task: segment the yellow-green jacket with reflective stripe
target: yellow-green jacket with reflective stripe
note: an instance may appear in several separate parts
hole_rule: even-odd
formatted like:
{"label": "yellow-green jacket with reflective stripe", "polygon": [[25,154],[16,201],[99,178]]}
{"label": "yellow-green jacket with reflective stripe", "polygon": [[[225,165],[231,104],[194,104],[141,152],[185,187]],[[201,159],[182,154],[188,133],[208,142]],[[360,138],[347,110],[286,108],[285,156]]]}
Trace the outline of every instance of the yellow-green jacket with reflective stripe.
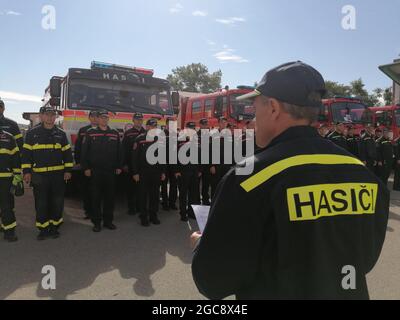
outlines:
{"label": "yellow-green jacket with reflective stripe", "polygon": [[[273,140],[268,147],[247,161],[250,169],[245,176],[233,169],[222,179],[215,194],[206,226],[193,256],[192,269],[194,280],[201,293],[211,299],[218,300],[233,295],[242,300],[286,299],[290,300],[351,299],[365,299],[369,297],[366,279],[366,274],[372,270],[379,258],[387,230],[390,194],[385,185],[363,163],[348,152],[320,136],[315,128],[304,126],[289,128]],[[351,277],[352,284],[350,289],[346,284]],[[234,169],[244,169],[243,162]]]}
{"label": "yellow-green jacket with reflective stripe", "polygon": [[20,131],[18,124],[14,121],[5,117],[0,115],[0,129],[11,134],[14,138],[20,151],[22,150],[23,141],[23,137]]}
{"label": "yellow-green jacket with reflective stripe", "polygon": [[22,167],[24,174],[28,173],[67,172],[72,170],[73,166],[73,161],[71,147],[66,136],[65,132],[57,127],[53,127],[52,129],[46,129],[41,125],[40,125],[28,131],[26,135],[25,142],[23,146]]}
{"label": "yellow-green jacket with reflective stripe", "polygon": [[0,129],[0,178],[9,178],[13,176],[13,174],[17,174],[21,173],[20,153],[15,140],[11,134]]}

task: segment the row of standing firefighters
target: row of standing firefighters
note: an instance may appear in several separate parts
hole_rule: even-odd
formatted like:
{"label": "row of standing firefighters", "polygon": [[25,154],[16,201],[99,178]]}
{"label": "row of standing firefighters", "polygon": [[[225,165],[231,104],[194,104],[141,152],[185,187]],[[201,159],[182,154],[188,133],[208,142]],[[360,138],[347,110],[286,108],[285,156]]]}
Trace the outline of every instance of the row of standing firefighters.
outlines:
{"label": "row of standing firefighters", "polygon": [[[143,115],[138,113],[133,116],[133,127],[125,132],[122,141],[118,132],[108,126],[109,116],[107,111],[90,112],[89,118],[91,124],[82,128],[79,132],[75,147],[75,163],[80,166],[83,178],[83,199],[86,216],[93,222],[93,232],[100,232],[102,227],[112,230],[117,229],[113,223],[116,186],[116,177],[122,174],[126,179],[125,187],[128,201],[128,213],[132,215],[139,213],[141,225],[160,224],[158,213],[161,184],[162,205],[164,210],[177,209],[176,204],[179,197],[180,219],[184,221],[194,217],[191,208],[192,204],[209,205],[218,184],[233,164],[224,164],[223,158],[219,165],[181,164],[150,164],[146,156],[148,149],[158,140],[147,141],[149,130],[157,128],[157,119],[149,119],[146,124],[146,131],[143,127]],[[65,186],[71,178],[74,166],[72,149],[65,133],[54,124],[58,113],[50,107],[42,107],[40,111],[41,123],[27,132],[24,140],[15,122],[2,116],[0,130],[0,181],[1,195],[0,200],[2,224],[5,239],[11,242],[17,241],[14,195],[17,186],[23,187],[22,179],[33,188],[36,216],[36,226],[39,230],[38,240],[60,237],[59,229],[63,222]],[[228,128],[228,121],[222,117],[219,121],[219,130]],[[209,129],[207,119],[202,119],[200,129]],[[177,153],[190,140],[178,143]],[[187,123],[188,128],[195,129],[195,123]],[[165,128],[166,137],[170,134]],[[221,149],[225,145],[221,141]]]}
{"label": "row of standing firefighters", "polygon": [[400,138],[392,139],[390,129],[386,128],[375,128],[372,126],[367,126],[366,129],[361,131],[360,135],[355,135],[355,129],[351,124],[345,123],[337,123],[332,131],[325,125],[321,125],[319,128],[320,135],[328,139],[349,152],[358,158],[387,185],[390,176],[393,170],[395,172],[393,190],[400,191]]}
{"label": "row of standing firefighters", "polygon": [[[150,164],[146,155],[148,150],[157,141],[157,137],[148,140],[150,130],[157,129],[157,119],[149,119],[146,123],[146,131],[143,127],[143,115],[137,112],[133,118],[133,127],[125,132],[119,148],[110,148],[110,144],[99,141],[99,130],[96,126],[98,121],[108,117],[106,112],[101,112],[96,115],[92,112],[89,117],[91,124],[83,128],[79,131],[75,149],[75,162],[80,165],[85,183],[83,185],[83,199],[86,216],[92,220],[96,232],[101,230],[101,218],[107,224],[111,223],[113,216],[113,209],[114,197],[106,198],[115,194],[115,180],[112,173],[114,168],[122,168],[122,172],[127,199],[129,215],[139,214],[141,224],[148,227],[151,223],[156,225],[161,224],[158,216],[160,192],[163,211],[178,210],[176,203],[179,199],[180,220],[185,222],[194,217],[191,205],[203,204],[210,205],[211,199],[221,179],[231,168],[232,164],[225,164],[224,158],[217,165],[187,164],[172,164],[167,160],[167,164]],[[102,195],[105,199],[103,211],[99,207],[99,186],[103,186]],[[219,121],[219,131],[229,128],[227,120],[223,116]],[[166,140],[165,149],[169,149],[168,143],[170,132],[168,131],[170,119],[167,119],[167,125],[164,131]],[[201,129],[209,129],[208,119],[201,119],[200,124]],[[188,136],[185,141],[178,141],[176,153],[190,140]],[[201,155],[201,131],[198,131],[198,155]],[[114,135],[114,139],[118,140],[118,135],[116,131],[109,129],[108,135]],[[189,129],[195,130],[195,123],[190,122],[185,126]],[[101,168],[101,172],[110,172],[108,177],[95,172]],[[224,141],[220,142],[220,148],[224,149]],[[105,167],[113,163],[116,164],[107,169]],[[98,162],[104,163],[93,164],[93,158]],[[99,155],[107,155],[103,160]]]}
{"label": "row of standing firefighters", "polygon": [[[75,162],[80,166],[83,178],[83,199],[86,216],[92,220],[94,232],[99,232],[103,227],[113,230],[117,229],[113,223],[116,186],[116,176],[123,174],[125,178],[125,186],[128,202],[128,213],[132,215],[139,213],[141,225],[159,224],[158,211],[161,190],[162,205],[164,210],[177,210],[176,203],[179,198],[180,220],[185,221],[194,216],[190,205],[197,204],[209,205],[218,184],[222,178],[230,169],[233,164],[224,164],[224,158],[219,165],[173,164],[150,164],[146,155],[148,150],[158,139],[147,140],[149,131],[157,127],[157,120],[149,119],[146,124],[146,131],[143,127],[143,115],[138,113],[133,116],[133,127],[125,132],[121,142],[119,132],[108,126],[109,116],[107,111],[91,113],[89,117],[91,124],[82,128],[79,132],[75,148]],[[41,111],[41,124],[28,131],[24,142],[15,123],[1,119],[0,134],[1,151],[0,156],[0,175],[2,226],[7,240],[16,241],[15,229],[14,196],[9,193],[21,182],[21,170],[26,183],[33,186],[36,215],[36,225],[39,230],[38,240],[59,237],[59,228],[63,221],[65,185],[71,178],[71,173],[74,166],[71,147],[64,132],[55,125],[56,111],[49,107],[43,107]],[[344,123],[338,123],[332,133],[324,125],[319,128],[320,134],[350,152],[361,160],[386,183],[394,167],[395,171],[394,190],[400,190],[400,140],[391,141],[389,130],[375,130],[371,127],[367,127],[360,137],[356,136],[352,127]],[[222,117],[219,121],[219,130],[227,129],[228,121]],[[200,121],[200,129],[209,129],[207,118]],[[177,152],[189,141],[179,142]],[[195,123],[188,123],[187,128],[195,129]],[[165,128],[166,137],[170,134]],[[224,149],[224,142],[219,145]]]}

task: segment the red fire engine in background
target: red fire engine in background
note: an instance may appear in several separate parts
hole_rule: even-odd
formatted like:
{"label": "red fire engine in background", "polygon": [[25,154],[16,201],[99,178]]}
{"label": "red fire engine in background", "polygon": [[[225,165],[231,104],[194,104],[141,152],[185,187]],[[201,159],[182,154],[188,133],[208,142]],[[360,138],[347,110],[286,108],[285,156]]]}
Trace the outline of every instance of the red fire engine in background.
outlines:
{"label": "red fire engine in background", "polygon": [[399,104],[394,106],[376,107],[371,107],[370,110],[372,111],[373,121],[374,126],[382,129],[385,128],[389,128],[393,133],[393,139],[400,137],[400,108]]}
{"label": "red fire engine in background", "polygon": [[359,135],[362,129],[364,129],[367,124],[373,124],[373,114],[370,109],[358,98],[335,96],[334,98],[324,99],[323,104],[321,108],[317,125],[324,124],[331,128],[333,127],[335,123],[345,122],[352,123],[352,125],[355,130],[355,134]]}
{"label": "red fire engine in background", "polygon": [[209,121],[209,125],[213,128],[218,127],[218,119],[223,116],[227,118],[228,122],[235,127],[242,128],[248,120],[252,120],[256,114],[251,100],[240,101],[236,101],[236,97],[237,97],[255,90],[253,87],[244,86],[240,86],[236,89],[231,89],[227,88],[214,93],[201,95],[195,97],[182,99],[180,110],[178,117],[178,127],[183,129],[187,122],[194,121],[198,127],[199,125],[199,121],[203,118],[207,118]]}

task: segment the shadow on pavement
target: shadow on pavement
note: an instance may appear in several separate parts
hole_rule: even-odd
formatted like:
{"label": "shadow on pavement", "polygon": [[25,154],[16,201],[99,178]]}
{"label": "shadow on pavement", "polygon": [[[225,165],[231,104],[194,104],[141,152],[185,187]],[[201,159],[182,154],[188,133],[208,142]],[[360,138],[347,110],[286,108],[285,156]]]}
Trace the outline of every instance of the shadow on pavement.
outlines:
{"label": "shadow on pavement", "polygon": [[[104,230],[100,233],[96,234],[91,231],[91,223],[82,219],[82,211],[77,208],[76,202],[67,201],[66,206],[65,224],[61,227],[61,238],[55,240],[51,239],[41,242],[36,240],[37,231],[34,227],[34,215],[32,194],[28,194],[24,200],[17,199],[17,211],[18,227],[17,231],[20,241],[10,244],[0,240],[0,299],[5,299],[18,289],[22,290],[26,287],[36,286],[37,296],[41,298],[64,299],[73,294],[92,285],[101,274],[117,270],[123,279],[132,279],[132,296],[151,297],[156,293],[152,283],[151,276],[165,266],[167,254],[178,258],[190,268],[191,258],[191,250],[189,246],[189,238],[190,232],[187,225],[179,221],[177,212],[160,213],[161,226],[141,227],[138,222],[138,217],[133,217],[123,214],[124,209],[118,211],[115,220],[118,230],[114,231]],[[57,282],[57,290],[42,290],[41,285],[42,276],[41,271],[44,265],[51,265],[56,268]],[[29,203],[27,208],[23,203]]]}

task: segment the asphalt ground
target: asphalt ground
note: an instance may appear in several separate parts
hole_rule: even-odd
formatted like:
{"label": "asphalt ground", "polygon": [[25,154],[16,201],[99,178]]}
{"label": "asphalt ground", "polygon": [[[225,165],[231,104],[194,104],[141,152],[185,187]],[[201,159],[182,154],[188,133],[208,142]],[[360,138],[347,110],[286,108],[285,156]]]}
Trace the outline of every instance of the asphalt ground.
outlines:
{"label": "asphalt ground", "polygon": [[[97,234],[91,231],[91,222],[84,220],[80,201],[74,198],[67,198],[65,206],[65,222],[61,230],[61,237],[55,240],[51,239],[41,242],[36,240],[37,231],[35,227],[34,201],[31,190],[27,188],[25,196],[16,200],[19,242],[9,244],[0,239],[0,299],[161,299],[173,299],[182,300],[203,299],[193,283],[190,266],[192,256],[189,240],[192,228],[197,229],[196,222],[185,223],[181,222],[177,211],[160,212],[161,225],[147,228],[140,226],[138,217],[127,216],[125,204],[120,201],[116,209],[115,220],[118,230],[114,231],[105,230]],[[400,299],[400,192],[392,192],[389,224],[385,243],[381,257],[376,267],[368,276],[371,299]],[[56,290],[44,290],[41,283],[44,276],[41,269],[46,265],[54,266],[56,271]]]}

